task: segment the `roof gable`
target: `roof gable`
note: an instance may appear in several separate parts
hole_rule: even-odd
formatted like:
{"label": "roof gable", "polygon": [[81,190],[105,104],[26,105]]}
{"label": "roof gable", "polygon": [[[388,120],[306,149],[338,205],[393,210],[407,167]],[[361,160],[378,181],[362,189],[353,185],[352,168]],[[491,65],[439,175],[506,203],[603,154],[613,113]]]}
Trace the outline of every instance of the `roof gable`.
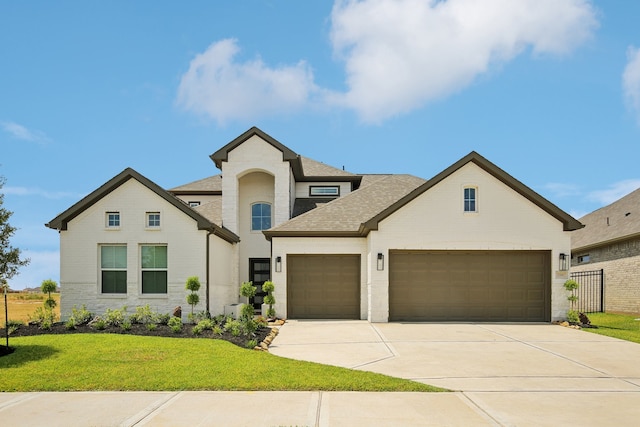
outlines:
{"label": "roof gable", "polygon": [[209,156],[220,170],[223,162],[227,161],[229,153],[252,137],[257,136],[283,153],[283,161],[297,161],[299,169],[300,167],[300,163],[298,154],[258,128],[254,126]]}
{"label": "roof gable", "polygon": [[465,165],[471,162],[479,167],[539,207],[553,217],[562,222],[564,231],[572,231],[584,227],[581,223],[565,212],[494,164],[476,152],[473,151],[420,186],[395,203],[389,206],[384,210],[364,224],[364,227],[369,230],[377,230],[379,222],[454,173]]}
{"label": "roof gable", "polygon": [[198,229],[203,230],[209,230],[215,234],[230,242],[238,242],[240,238],[228,230],[223,228],[212,222],[180,200],[150,180],[140,174],[131,168],[127,168],[97,189],[54,218],[45,225],[50,228],[60,230],[67,230],[68,223],[91,206],[131,179],[134,179],[152,191],[191,218],[196,221]]}

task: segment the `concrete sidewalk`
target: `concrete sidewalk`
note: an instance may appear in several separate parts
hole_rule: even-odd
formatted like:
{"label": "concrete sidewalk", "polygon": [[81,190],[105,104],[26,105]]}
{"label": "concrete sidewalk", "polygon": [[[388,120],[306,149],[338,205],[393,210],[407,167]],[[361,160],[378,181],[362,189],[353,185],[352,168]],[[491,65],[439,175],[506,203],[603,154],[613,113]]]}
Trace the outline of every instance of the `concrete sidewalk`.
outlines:
{"label": "concrete sidewalk", "polygon": [[456,390],[450,393],[268,392],[87,392],[65,393],[0,393],[0,423],[1,427],[18,426],[383,426],[557,426],[565,425],[596,426],[636,426],[640,419],[640,345],[549,324],[371,324],[365,321],[290,321],[281,328],[269,351],[275,355],[382,373]]}
{"label": "concrete sidewalk", "polygon": [[66,427],[71,426],[356,426],[491,426],[496,424],[459,393],[365,393],[343,392],[98,392],[78,392],[72,393],[0,393],[0,423],[3,427],[28,426]]}

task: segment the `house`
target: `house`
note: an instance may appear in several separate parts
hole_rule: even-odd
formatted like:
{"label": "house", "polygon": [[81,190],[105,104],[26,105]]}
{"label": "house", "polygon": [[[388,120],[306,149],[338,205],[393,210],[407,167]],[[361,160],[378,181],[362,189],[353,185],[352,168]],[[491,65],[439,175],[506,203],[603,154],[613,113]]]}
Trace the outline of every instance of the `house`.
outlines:
{"label": "house", "polygon": [[[474,151],[428,180],[409,175],[355,174],[303,157],[254,126],[210,156],[220,174],[167,190],[128,168],[46,224],[60,233],[62,316],[68,315],[74,305],[85,304],[90,311],[148,304],[158,311],[169,312],[176,306],[185,304],[185,282],[188,276],[198,276],[202,283],[200,310],[218,314],[239,301],[239,283],[250,280],[259,287],[266,279],[275,282],[276,311],[283,317],[305,319],[319,318],[364,319],[374,322],[401,321],[549,321],[564,318],[568,305],[563,284],[567,277],[559,261],[570,249],[570,233],[582,224]],[[260,291],[251,302],[259,310],[263,295]]]}
{"label": "house", "polygon": [[615,202],[597,210],[581,218],[584,228],[573,233],[571,241],[571,266],[572,272],[581,272],[599,270],[603,271],[606,285],[604,289],[604,304],[603,311],[640,314],[640,188]]}

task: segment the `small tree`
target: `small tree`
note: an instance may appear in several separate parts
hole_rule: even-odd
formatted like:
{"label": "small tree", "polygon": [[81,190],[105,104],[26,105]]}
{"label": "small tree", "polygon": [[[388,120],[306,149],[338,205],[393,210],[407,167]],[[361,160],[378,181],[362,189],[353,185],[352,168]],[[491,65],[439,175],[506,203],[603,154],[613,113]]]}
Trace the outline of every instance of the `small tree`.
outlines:
{"label": "small tree", "polygon": [[241,318],[248,320],[253,318],[254,313],[254,309],[251,303],[251,298],[255,296],[257,289],[250,280],[249,282],[243,282],[240,288],[240,295],[247,298],[247,303],[243,305],[241,312]]}
{"label": "small tree", "polygon": [[274,289],[275,288],[274,283],[270,281],[266,281],[262,286],[262,290],[268,294],[264,298],[264,303],[269,305],[269,307],[266,314],[267,318],[271,319],[275,318],[276,313],[273,305],[276,301],[273,295]]}
{"label": "small tree", "polygon": [[[20,249],[12,247],[9,241],[17,229],[9,224],[9,218],[14,213],[3,208],[4,194],[0,192],[0,284],[5,284],[18,273],[18,269],[29,264],[29,258],[21,259],[21,253]],[[5,178],[0,176],[0,191],[5,183]]]}
{"label": "small tree", "polygon": [[57,288],[57,283],[50,279],[46,279],[41,284],[41,291],[46,294],[48,294],[48,299],[44,303],[45,307],[50,310],[52,310],[57,306],[56,300],[52,298],[51,293],[56,292]]}
{"label": "small tree", "polygon": [[567,298],[570,302],[570,308],[567,314],[567,320],[572,323],[578,323],[579,319],[579,314],[575,309],[575,305],[578,299],[578,298],[575,294],[575,290],[578,289],[579,285],[575,280],[571,279],[565,281],[564,286],[567,291],[571,293],[569,295]]}
{"label": "small tree", "polygon": [[191,314],[193,318],[195,305],[199,304],[199,296],[197,293],[201,286],[198,276],[192,276],[187,279],[185,288],[191,292],[187,297],[187,301],[189,305],[190,304],[192,308]]}

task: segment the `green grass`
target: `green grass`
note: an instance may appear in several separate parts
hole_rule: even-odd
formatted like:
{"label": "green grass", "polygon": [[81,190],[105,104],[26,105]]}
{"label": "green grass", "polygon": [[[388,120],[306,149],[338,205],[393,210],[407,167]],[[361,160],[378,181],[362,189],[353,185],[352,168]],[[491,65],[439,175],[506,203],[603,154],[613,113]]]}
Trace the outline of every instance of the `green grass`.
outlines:
{"label": "green grass", "polygon": [[589,313],[588,316],[592,325],[598,326],[598,329],[586,328],[584,330],[589,332],[612,337],[634,342],[640,343],[640,320],[634,320],[640,318],[640,315],[629,315],[605,313]]}
{"label": "green grass", "polygon": [[222,340],[181,338],[168,338],[102,334],[67,334],[10,338],[10,345],[16,349],[14,353],[0,358],[0,391],[79,391],[100,390],[107,391],[130,390],[160,391],[167,390],[287,390],[392,391],[446,391],[429,385],[378,374],[282,358],[267,353],[244,349]]}

